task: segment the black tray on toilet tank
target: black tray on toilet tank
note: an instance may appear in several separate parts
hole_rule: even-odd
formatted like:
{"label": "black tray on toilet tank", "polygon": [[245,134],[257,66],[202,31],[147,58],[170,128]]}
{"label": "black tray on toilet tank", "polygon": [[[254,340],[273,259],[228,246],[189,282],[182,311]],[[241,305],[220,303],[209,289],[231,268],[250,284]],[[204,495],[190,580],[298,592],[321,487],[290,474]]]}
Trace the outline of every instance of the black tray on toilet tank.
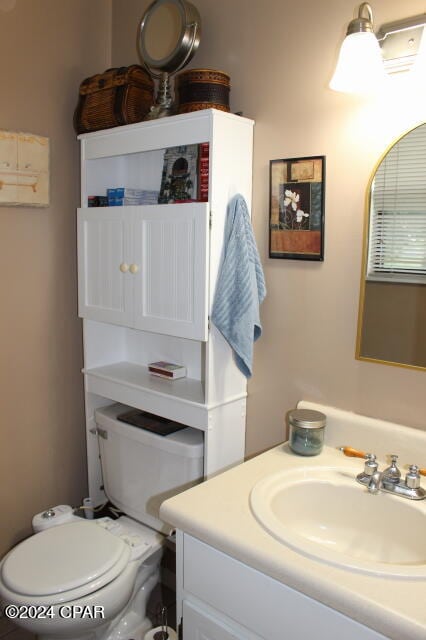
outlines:
{"label": "black tray on toilet tank", "polygon": [[117,419],[121,421],[157,434],[163,436],[167,436],[180,430],[187,428],[185,425],[141,410],[134,409],[118,415]]}

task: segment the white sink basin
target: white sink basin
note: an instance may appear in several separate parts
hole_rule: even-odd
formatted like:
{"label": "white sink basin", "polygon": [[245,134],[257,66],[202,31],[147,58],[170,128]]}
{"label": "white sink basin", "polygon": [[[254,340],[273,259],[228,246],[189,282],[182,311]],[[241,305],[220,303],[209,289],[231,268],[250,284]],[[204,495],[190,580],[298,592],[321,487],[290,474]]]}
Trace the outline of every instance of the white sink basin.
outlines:
{"label": "white sink basin", "polygon": [[367,489],[356,482],[355,477],[359,469],[352,472],[338,467],[304,467],[296,470],[279,472],[258,482],[251,491],[250,504],[255,517],[266,530],[281,542],[306,556],[350,570],[397,578],[426,579],[426,501],[413,501],[382,492],[376,495],[369,494]]}

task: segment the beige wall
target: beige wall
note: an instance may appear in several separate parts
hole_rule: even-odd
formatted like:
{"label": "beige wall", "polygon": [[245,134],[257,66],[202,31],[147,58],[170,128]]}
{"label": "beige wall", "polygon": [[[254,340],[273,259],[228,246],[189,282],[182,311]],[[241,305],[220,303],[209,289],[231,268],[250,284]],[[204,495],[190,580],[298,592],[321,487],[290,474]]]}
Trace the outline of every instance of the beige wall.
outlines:
{"label": "beige wall", "polygon": [[45,209],[0,207],[0,301],[0,377],[1,399],[0,437],[0,555],[29,532],[32,515],[46,507],[60,503],[79,504],[87,489],[83,407],[81,326],[77,314],[75,211],[79,198],[79,149],[71,123],[80,81],[85,77],[109,66],[111,45],[111,0],[0,0],[0,63],[1,91],[0,128],[41,134],[50,138],[51,152],[51,206]]}
{"label": "beige wall", "polygon": [[[283,416],[301,397],[420,428],[426,428],[425,373],[358,361],[354,357],[356,336],[365,189],[374,164],[393,138],[426,117],[425,101],[404,90],[385,98],[369,100],[333,93],[327,86],[347,24],[359,3],[349,0],[270,0],[266,3],[243,0],[193,0],[204,20],[201,46],[190,66],[223,69],[230,73],[232,82],[231,107],[256,120],[254,157],[253,222],[265,269],[268,293],[262,312],[264,334],[255,347],[254,376],[249,385],[247,454],[283,440]],[[321,263],[268,259],[268,162],[274,158],[327,155],[325,262]],[[113,0],[113,64],[128,64],[136,61],[134,39],[137,23],[148,2]],[[377,26],[389,21],[422,13],[425,9],[423,0],[374,0],[373,7]]]}

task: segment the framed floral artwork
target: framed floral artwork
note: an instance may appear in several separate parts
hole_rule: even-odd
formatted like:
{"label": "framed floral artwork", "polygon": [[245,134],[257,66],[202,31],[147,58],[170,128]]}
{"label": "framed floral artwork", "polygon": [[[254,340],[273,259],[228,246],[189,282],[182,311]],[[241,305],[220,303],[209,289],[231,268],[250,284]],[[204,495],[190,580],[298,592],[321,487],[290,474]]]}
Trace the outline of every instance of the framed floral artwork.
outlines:
{"label": "framed floral artwork", "polygon": [[270,161],[270,181],[269,258],[280,258],[324,261],[324,203],[325,181],[325,156],[312,156],[314,157],[282,159]]}

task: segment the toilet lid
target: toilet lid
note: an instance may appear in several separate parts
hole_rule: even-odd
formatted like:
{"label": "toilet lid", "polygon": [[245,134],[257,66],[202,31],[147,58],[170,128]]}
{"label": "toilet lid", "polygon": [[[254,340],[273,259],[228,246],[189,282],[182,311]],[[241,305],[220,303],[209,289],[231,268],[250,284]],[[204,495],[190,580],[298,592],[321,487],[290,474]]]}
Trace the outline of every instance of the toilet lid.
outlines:
{"label": "toilet lid", "polygon": [[128,563],[130,555],[130,548],[121,538],[114,535],[104,529],[83,520],[50,528],[34,535],[21,543],[10,552],[2,564],[2,579],[7,588],[22,595],[43,596],[58,594],[86,586],[86,593],[106,585],[118,575]]}

